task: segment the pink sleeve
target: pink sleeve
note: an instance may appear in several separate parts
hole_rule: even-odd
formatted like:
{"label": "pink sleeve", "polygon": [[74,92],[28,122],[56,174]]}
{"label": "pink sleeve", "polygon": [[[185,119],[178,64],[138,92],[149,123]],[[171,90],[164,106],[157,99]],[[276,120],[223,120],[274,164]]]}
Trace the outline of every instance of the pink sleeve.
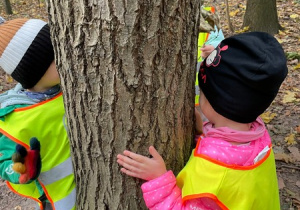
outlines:
{"label": "pink sleeve", "polygon": [[220,209],[216,203],[212,200],[208,198],[204,198],[189,200],[184,203],[183,204],[181,190],[176,184],[176,178],[172,171],[168,171],[168,172],[161,176],[153,180],[148,181],[142,185],[143,196],[147,207],[151,210],[192,210],[202,210],[200,209],[211,210]]}

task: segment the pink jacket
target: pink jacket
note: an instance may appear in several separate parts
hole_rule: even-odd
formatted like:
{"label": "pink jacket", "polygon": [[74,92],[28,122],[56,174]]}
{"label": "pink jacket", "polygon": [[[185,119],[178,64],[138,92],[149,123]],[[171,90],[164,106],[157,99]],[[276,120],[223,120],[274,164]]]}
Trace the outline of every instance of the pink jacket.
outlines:
{"label": "pink jacket", "polygon": [[[254,122],[252,123],[251,130],[246,132],[238,131],[223,127],[224,128],[215,128],[209,123],[205,123],[203,128],[205,136],[201,141],[197,153],[207,155],[209,157],[227,164],[235,164],[241,166],[246,166],[251,165],[263,157],[271,142],[270,137],[261,119],[259,118]],[[210,210],[221,209],[211,198],[201,198],[190,200],[184,202],[182,201],[181,190],[176,184],[176,178],[172,171],[168,171],[167,173],[153,180],[148,181],[141,186],[145,202],[149,209],[166,210],[170,209],[175,210]],[[234,145],[229,142],[243,143],[244,144]]]}

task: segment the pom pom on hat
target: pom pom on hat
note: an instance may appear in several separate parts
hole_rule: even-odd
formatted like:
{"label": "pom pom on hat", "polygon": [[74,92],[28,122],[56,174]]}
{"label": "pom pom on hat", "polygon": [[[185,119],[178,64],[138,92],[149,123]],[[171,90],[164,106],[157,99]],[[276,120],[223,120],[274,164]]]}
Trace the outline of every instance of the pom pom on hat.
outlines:
{"label": "pom pom on hat", "polygon": [[234,121],[242,123],[249,123],[255,121],[257,117],[265,111],[277,95],[278,91],[288,72],[285,55],[281,46],[273,36],[263,32],[250,32],[237,35],[224,39],[217,47],[201,64],[198,76],[199,86],[207,99],[216,112],[225,117]]}
{"label": "pom pom on hat", "polygon": [[20,19],[22,18],[3,22],[0,26],[0,65],[5,72],[13,77],[17,81],[22,84],[23,88],[32,88],[41,78],[54,60],[54,52],[50,36],[50,30],[48,24],[42,20],[34,19]]}

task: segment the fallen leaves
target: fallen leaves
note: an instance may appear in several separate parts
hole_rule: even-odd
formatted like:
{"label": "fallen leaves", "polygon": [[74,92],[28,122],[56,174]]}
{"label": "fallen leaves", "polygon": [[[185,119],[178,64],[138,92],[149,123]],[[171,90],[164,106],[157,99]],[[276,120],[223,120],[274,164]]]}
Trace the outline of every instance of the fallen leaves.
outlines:
{"label": "fallen leaves", "polygon": [[[295,202],[297,202],[297,204],[300,204],[300,195],[299,194],[292,191],[286,188],[285,189],[285,190],[290,196],[293,200]],[[297,207],[299,207],[298,210],[300,207],[300,206]]]}
{"label": "fallen leaves", "polygon": [[294,162],[300,162],[300,153],[298,148],[294,147],[288,147],[289,152],[290,151],[292,158]]}
{"label": "fallen leaves", "polygon": [[263,118],[264,123],[266,123],[266,124],[273,120],[277,115],[276,113],[272,113],[269,111],[265,112],[261,115],[262,120]]}
{"label": "fallen leaves", "polygon": [[6,82],[9,83],[13,83],[14,81],[14,80],[10,75],[6,74],[5,77]]}
{"label": "fallen leaves", "polygon": [[229,16],[230,15],[232,17],[236,16],[240,11],[241,10],[237,9],[234,11],[230,12]]}
{"label": "fallen leaves", "polygon": [[286,92],[285,90],[285,94],[282,100],[283,103],[291,103],[300,101],[300,99],[298,99],[296,98],[297,94],[297,90],[296,92],[287,90]]}
{"label": "fallen leaves", "polygon": [[236,33],[241,33],[249,31],[249,26],[246,26],[242,28],[243,29],[237,30],[234,32]]}
{"label": "fallen leaves", "polygon": [[290,163],[291,162],[291,158],[288,154],[282,153],[276,153],[274,154],[275,156],[275,160],[282,161],[284,161],[286,163]]}
{"label": "fallen leaves", "polygon": [[293,14],[289,16],[291,17],[289,18],[295,19],[299,18],[299,15],[297,14]]}
{"label": "fallen leaves", "polygon": [[290,134],[288,135],[290,136],[285,137],[285,142],[289,145],[294,145],[298,143],[295,141],[295,135],[296,134],[292,133]]}
{"label": "fallen leaves", "polygon": [[[5,14],[1,7],[1,2],[0,5],[0,16],[4,17],[7,20],[23,17],[30,18],[36,18],[46,20],[48,19],[48,16],[45,3],[44,2],[46,1],[42,0],[23,0],[25,1],[17,0],[10,1],[13,10],[13,14],[11,15],[9,15]],[[3,15],[2,13],[3,11]]]}
{"label": "fallen leaves", "polygon": [[[287,58],[289,62],[287,62],[291,65],[293,65],[295,66],[291,69],[296,70],[300,69],[300,62],[299,64],[300,57],[300,53],[296,52],[289,52],[287,53],[286,54],[286,58]],[[300,42],[300,37],[299,40]]]}
{"label": "fallen leaves", "polygon": [[[286,53],[286,57],[289,61],[290,60],[298,59],[299,61],[300,57],[300,54],[296,52],[288,52]],[[283,33],[282,31],[281,33]]]}
{"label": "fallen leaves", "polygon": [[279,176],[278,179],[278,185],[279,189],[283,189],[285,186],[286,188],[283,178]]}
{"label": "fallen leaves", "polygon": [[300,153],[298,148],[296,147],[288,147],[288,149],[290,153],[288,154],[280,152],[274,154],[275,156],[275,160],[284,161],[282,162],[288,163],[292,163],[297,164],[295,163],[300,163]]}
{"label": "fallen leaves", "polygon": [[298,64],[294,67],[294,70],[300,69],[300,63]]}

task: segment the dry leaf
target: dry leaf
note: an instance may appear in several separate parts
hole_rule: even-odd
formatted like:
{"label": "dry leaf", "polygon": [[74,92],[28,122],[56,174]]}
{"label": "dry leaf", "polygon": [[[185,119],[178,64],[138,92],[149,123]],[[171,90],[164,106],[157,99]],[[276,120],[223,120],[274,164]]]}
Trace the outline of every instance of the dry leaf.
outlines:
{"label": "dry leaf", "polygon": [[289,64],[294,65],[299,63],[299,60],[297,59],[293,59],[295,60],[291,60],[289,63]]}
{"label": "dry leaf", "polygon": [[274,154],[275,156],[275,160],[278,160],[283,161],[287,163],[289,163],[291,159],[290,156],[284,153],[278,153]]}
{"label": "dry leaf", "polygon": [[237,30],[234,32],[239,33],[247,32],[249,30],[249,26],[247,26],[241,29],[242,30]]}
{"label": "dry leaf", "polygon": [[300,92],[300,89],[296,87],[292,87],[292,90],[298,92]]}
{"label": "dry leaf", "polygon": [[299,15],[297,14],[293,14],[289,16],[291,17],[289,18],[295,19],[299,17]]}
{"label": "dry leaf", "polygon": [[241,4],[237,5],[240,7],[238,8],[241,8],[245,10],[246,9],[246,5]]}
{"label": "dry leaf", "polygon": [[237,10],[230,12],[230,16],[232,17],[237,15],[240,11],[238,8]]}
{"label": "dry leaf", "polygon": [[282,36],[285,36],[286,35],[285,31],[279,30],[279,33],[278,34]]}
{"label": "dry leaf", "polygon": [[6,74],[5,76],[7,84],[8,83],[13,83],[14,81],[14,80],[10,75]]}
{"label": "dry leaf", "polygon": [[281,40],[282,39],[276,38],[279,43],[282,44],[284,42]]}
{"label": "dry leaf", "polygon": [[295,71],[296,69],[300,69],[300,63],[298,64],[294,67]]}
{"label": "dry leaf", "polygon": [[297,94],[295,92],[287,91],[285,91],[286,95],[284,95],[282,102],[285,103],[295,102],[296,100],[295,95]]}
{"label": "dry leaf", "polygon": [[278,115],[274,113],[269,112],[271,111],[266,111],[268,112],[263,112],[265,113],[261,114],[261,117],[266,124],[268,123]]}
{"label": "dry leaf", "polygon": [[293,133],[292,132],[289,136],[285,137],[285,142],[289,145],[293,145],[298,143],[295,141],[295,134]]}
{"label": "dry leaf", "polygon": [[298,149],[299,148],[293,147],[288,147],[288,149],[291,153],[291,155],[292,155],[294,160],[297,161],[299,161],[300,163],[300,153]]}
{"label": "dry leaf", "polygon": [[278,185],[279,189],[283,189],[285,186],[284,181],[282,177],[278,177]]}

